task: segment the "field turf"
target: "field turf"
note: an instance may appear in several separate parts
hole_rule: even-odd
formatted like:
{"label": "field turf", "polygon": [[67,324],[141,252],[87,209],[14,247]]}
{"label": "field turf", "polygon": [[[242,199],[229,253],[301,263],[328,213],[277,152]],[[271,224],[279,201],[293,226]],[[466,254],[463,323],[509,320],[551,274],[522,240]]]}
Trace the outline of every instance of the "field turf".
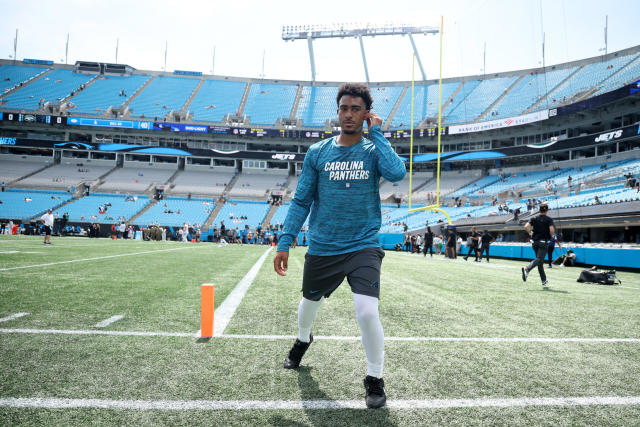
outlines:
{"label": "field turf", "polygon": [[[273,273],[272,249],[221,335],[208,340],[198,339],[201,283],[214,283],[217,308],[269,248],[233,245],[222,248],[210,243],[193,244],[54,237],[52,246],[43,246],[41,238],[0,236],[0,425],[252,425],[315,426],[368,425],[631,425],[640,423],[640,274],[618,271],[622,287],[576,283],[580,268],[548,269],[549,289],[542,289],[535,269],[524,284],[519,273],[525,262],[495,259],[487,264],[387,251],[383,264],[380,313],[385,333],[385,381],[389,405],[379,410],[365,410],[363,382],[367,367],[347,281],[323,304],[313,329],[316,338],[297,372],[282,369],[282,361],[294,340],[305,248],[292,249],[286,278]],[[98,324],[117,315],[124,317],[103,327]]]}

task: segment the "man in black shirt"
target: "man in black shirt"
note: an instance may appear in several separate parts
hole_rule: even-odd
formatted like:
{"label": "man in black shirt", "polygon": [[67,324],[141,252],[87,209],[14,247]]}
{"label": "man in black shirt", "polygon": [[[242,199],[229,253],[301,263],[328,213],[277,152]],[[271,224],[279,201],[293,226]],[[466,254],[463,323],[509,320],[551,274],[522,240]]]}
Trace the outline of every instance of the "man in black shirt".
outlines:
{"label": "man in black shirt", "polygon": [[485,230],[480,239],[481,240],[480,259],[481,262],[482,255],[486,252],[486,261],[489,262],[489,252],[490,244],[494,242],[495,241],[494,237],[490,234],[488,230]]}
{"label": "man in black shirt", "polygon": [[470,237],[471,241],[471,245],[468,249],[468,253],[464,258],[465,262],[471,254],[472,250],[475,254],[475,261],[478,262],[479,260],[479,255],[478,250],[480,235],[476,230],[476,226],[472,226]]}
{"label": "man in black shirt", "polygon": [[423,253],[426,258],[427,251],[429,251],[432,258],[433,254],[433,239],[434,235],[430,228],[431,227],[427,227],[427,230],[424,235],[424,238]]}
{"label": "man in black shirt", "polygon": [[548,204],[541,204],[539,216],[533,218],[524,226],[526,230],[532,237],[532,244],[536,257],[527,267],[522,267],[522,277],[525,282],[530,271],[537,266],[539,272],[543,287],[546,287],[548,283],[544,269],[544,259],[547,252],[549,242],[555,234],[555,230],[553,220],[547,215],[548,209]]}

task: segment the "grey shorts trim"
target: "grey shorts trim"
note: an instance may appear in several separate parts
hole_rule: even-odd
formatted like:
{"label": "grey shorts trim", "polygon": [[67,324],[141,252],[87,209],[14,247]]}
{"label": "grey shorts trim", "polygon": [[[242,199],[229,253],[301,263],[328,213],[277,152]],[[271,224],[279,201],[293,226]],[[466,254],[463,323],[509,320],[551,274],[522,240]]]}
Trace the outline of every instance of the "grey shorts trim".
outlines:
{"label": "grey shorts trim", "polygon": [[304,298],[315,301],[319,300],[323,297],[328,298],[340,285],[346,277],[353,293],[379,298],[380,288],[380,276],[381,262],[385,255],[383,250],[378,247],[372,247],[349,253],[329,256],[321,256],[306,254],[305,260],[302,289]]}

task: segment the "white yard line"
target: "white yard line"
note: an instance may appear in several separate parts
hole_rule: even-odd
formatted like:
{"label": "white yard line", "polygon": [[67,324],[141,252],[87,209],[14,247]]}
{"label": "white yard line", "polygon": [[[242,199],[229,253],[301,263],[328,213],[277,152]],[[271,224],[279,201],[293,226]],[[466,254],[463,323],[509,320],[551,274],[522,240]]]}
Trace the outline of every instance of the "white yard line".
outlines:
{"label": "white yard line", "polygon": [[269,247],[258,260],[249,271],[241,280],[215,311],[214,324],[214,336],[221,336],[241,302],[253,281],[257,275],[272,247]]}
{"label": "white yard line", "polygon": [[0,323],[8,321],[19,318],[30,314],[27,312],[20,312],[4,317],[5,318],[0,318]]}
{"label": "white yard line", "polygon": [[115,322],[124,318],[124,315],[115,315],[102,321],[94,325],[95,328],[103,328]]}
{"label": "white yard line", "polygon": [[[509,343],[518,342],[547,343],[640,343],[640,338],[615,338],[545,337],[385,337],[385,341],[424,342],[505,342]],[[13,328],[0,328],[0,333],[35,334],[92,335],[135,336],[186,337],[190,338],[199,337],[199,333],[166,332],[158,331],[154,332],[140,331],[115,331],[93,330],[69,330],[47,329]],[[253,335],[223,334],[214,337],[218,339],[244,339],[267,340],[290,340],[295,339],[296,335]],[[328,336],[314,335],[314,340],[343,341],[361,341],[361,336]]]}
{"label": "white yard line", "polygon": [[121,257],[140,255],[152,253],[189,249],[196,248],[192,246],[190,247],[185,247],[145,251],[133,253],[110,255],[106,256],[72,260],[32,265],[3,268],[0,268],[0,271],[8,271],[12,270],[32,268],[64,264],[80,262],[91,261],[114,258]]}
{"label": "white yard line", "polygon": [[[0,398],[0,407],[61,409],[78,408],[86,408],[132,410],[169,410],[173,411],[196,410],[220,411],[229,410],[316,410],[339,409],[366,409],[364,399],[356,400],[220,400],[127,400],[50,398]],[[615,405],[640,405],[640,396],[594,396],[588,397],[485,398],[471,399],[396,400],[390,399],[385,406],[390,409],[418,409],[512,407],[551,406],[592,406]]]}

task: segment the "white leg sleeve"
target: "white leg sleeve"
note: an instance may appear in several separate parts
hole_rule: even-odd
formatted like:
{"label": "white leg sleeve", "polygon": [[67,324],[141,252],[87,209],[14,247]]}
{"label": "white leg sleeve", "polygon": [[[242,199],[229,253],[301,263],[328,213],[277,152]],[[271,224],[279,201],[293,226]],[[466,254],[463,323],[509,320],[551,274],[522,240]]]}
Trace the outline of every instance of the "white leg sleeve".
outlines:
{"label": "white leg sleeve", "polygon": [[299,327],[298,339],[303,342],[309,342],[312,325],[316,317],[318,311],[324,300],[322,297],[319,301],[313,301],[303,297],[299,305],[298,312],[298,329]]}
{"label": "white leg sleeve", "polygon": [[382,379],[384,360],[384,332],[379,318],[377,298],[353,293],[357,321],[360,326],[362,334],[362,342],[364,347],[368,365],[367,370],[367,375]]}

